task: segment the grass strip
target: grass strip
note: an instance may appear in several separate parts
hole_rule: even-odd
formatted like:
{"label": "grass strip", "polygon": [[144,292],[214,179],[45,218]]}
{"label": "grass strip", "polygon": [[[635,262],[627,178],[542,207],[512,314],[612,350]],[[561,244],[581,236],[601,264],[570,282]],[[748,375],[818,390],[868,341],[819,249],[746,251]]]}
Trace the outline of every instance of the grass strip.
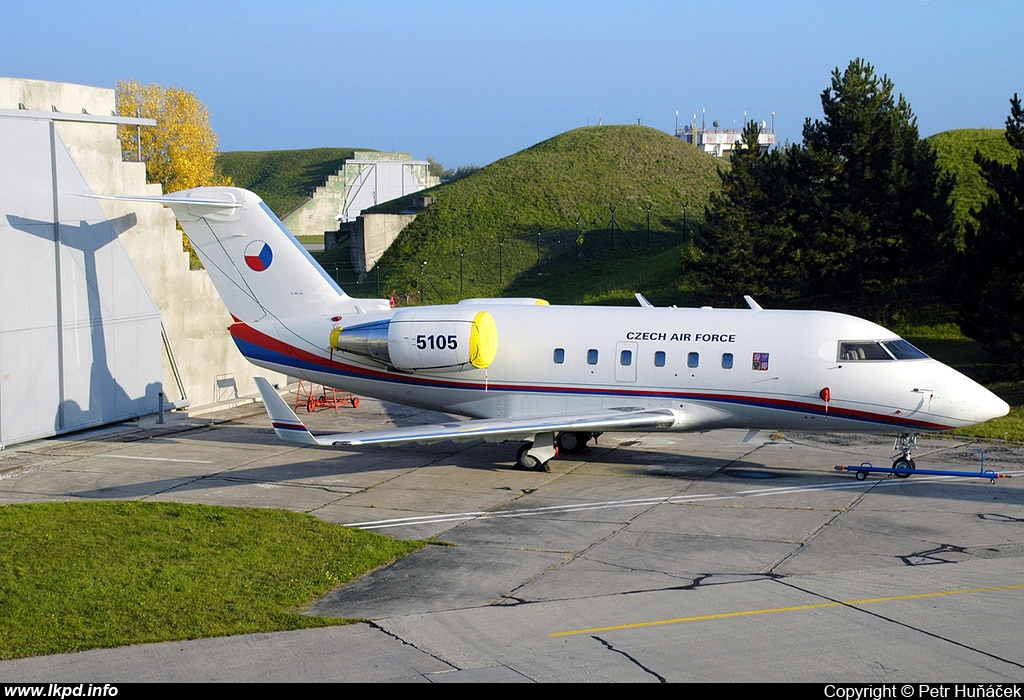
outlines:
{"label": "grass strip", "polygon": [[0,658],[15,658],[135,644],[335,625],[351,621],[305,615],[302,610],[334,587],[423,547],[426,542],[401,540],[325,522],[308,515],[279,510],[236,508],[174,503],[115,501],[20,504],[0,507]]}

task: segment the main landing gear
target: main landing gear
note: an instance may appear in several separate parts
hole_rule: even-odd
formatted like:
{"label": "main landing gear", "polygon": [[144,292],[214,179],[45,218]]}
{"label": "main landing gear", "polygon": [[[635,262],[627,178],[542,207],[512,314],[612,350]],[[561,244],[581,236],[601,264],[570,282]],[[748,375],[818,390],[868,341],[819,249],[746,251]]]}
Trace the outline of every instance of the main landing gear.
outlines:
{"label": "main landing gear", "polygon": [[596,435],[591,432],[561,432],[556,435],[552,433],[540,433],[536,435],[533,442],[524,443],[518,450],[515,465],[519,470],[550,472],[548,462],[560,453],[570,454],[585,451],[587,442]]}

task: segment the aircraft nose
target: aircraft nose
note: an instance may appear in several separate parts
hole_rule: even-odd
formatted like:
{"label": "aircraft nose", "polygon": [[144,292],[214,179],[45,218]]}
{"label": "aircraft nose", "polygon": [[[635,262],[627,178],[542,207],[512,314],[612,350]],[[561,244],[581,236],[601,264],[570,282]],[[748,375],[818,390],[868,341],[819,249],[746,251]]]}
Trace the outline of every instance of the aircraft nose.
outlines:
{"label": "aircraft nose", "polygon": [[952,403],[953,415],[959,416],[960,420],[964,421],[964,425],[978,424],[1009,414],[1010,407],[1007,403],[988,389],[962,374],[957,373],[945,387],[945,394]]}
{"label": "aircraft nose", "polygon": [[1007,415],[1010,409],[1009,404],[988,390],[982,390],[986,393],[980,397],[976,403],[977,419],[979,423]]}

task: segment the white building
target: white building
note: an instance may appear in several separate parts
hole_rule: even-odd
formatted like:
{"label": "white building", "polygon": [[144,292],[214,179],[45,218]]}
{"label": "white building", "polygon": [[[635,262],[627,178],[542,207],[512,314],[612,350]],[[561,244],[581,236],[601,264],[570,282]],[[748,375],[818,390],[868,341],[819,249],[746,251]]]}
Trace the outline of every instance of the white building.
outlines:
{"label": "white building", "polygon": [[[718,121],[714,121],[710,127],[706,125],[703,115],[698,126],[696,113],[690,126],[676,128],[676,136],[696,146],[705,152],[717,157],[728,155],[738,141],[742,138],[743,128],[721,128]],[[776,136],[774,128],[774,112],[772,124],[762,121],[758,142],[761,150],[767,150],[776,143]],[[746,124],[746,114],[743,120]]]}

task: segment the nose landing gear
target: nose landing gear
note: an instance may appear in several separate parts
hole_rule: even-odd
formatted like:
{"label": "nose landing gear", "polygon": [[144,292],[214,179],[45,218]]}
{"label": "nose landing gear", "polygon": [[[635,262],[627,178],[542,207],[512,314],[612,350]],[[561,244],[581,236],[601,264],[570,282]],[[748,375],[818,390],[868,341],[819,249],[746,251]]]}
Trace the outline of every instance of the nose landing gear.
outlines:
{"label": "nose landing gear", "polygon": [[854,471],[857,480],[864,480],[869,473],[888,474],[894,475],[898,478],[907,478],[913,473],[924,475],[964,477],[976,477],[987,478],[993,483],[997,479],[1010,477],[1006,474],[997,473],[993,470],[985,468],[984,450],[981,450],[981,469],[977,472],[941,470],[927,469],[917,470],[914,461],[909,456],[912,450],[916,449],[916,435],[905,434],[896,439],[893,450],[900,452],[894,459],[892,467],[875,467],[866,461],[860,465],[846,466],[835,466],[836,471]]}
{"label": "nose landing gear", "polygon": [[911,453],[917,448],[917,435],[904,433],[897,437],[894,443],[893,451],[900,453],[893,458],[892,468],[897,478],[905,478],[909,477],[911,472],[916,469],[916,465],[914,461],[911,457]]}

